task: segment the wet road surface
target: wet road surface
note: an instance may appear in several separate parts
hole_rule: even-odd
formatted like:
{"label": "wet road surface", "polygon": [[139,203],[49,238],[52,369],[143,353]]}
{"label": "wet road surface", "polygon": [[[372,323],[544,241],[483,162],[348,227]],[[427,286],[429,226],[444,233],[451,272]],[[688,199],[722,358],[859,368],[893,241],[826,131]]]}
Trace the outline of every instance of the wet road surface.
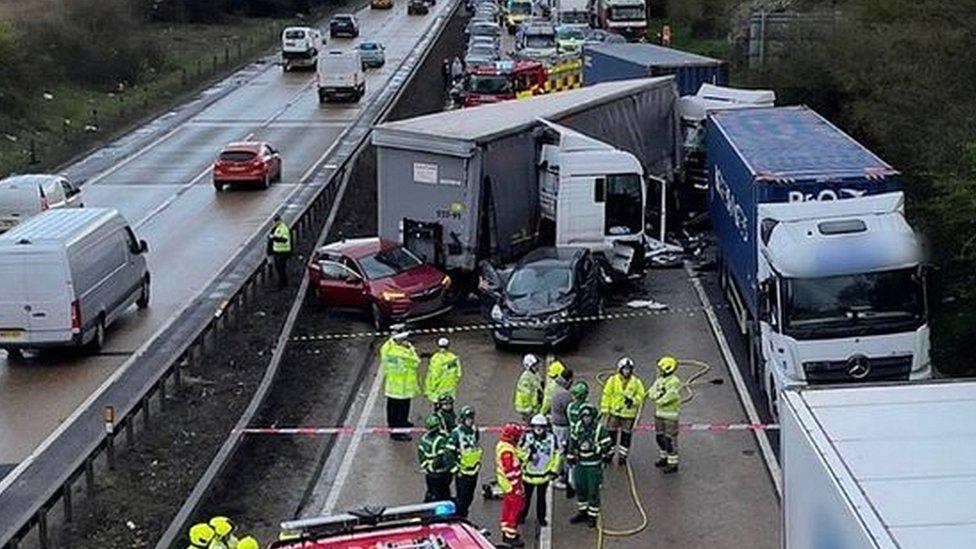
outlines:
{"label": "wet road surface", "polygon": [[[0,350],[0,471],[25,458],[162,326],[185,306],[265,223],[288,195],[307,183],[337,137],[379,91],[436,17],[449,7],[442,1],[425,17],[407,16],[404,3],[391,10],[363,10],[359,12],[361,39],[330,39],[328,49],[350,49],[360,40],[378,40],[386,46],[386,66],[367,71],[367,93],[360,105],[337,102],[319,106],[313,72],[284,72],[266,59],[246,68],[189,103],[186,109],[199,108],[195,113],[170,112],[64,171],[83,184],[85,205],[118,208],[150,246],[149,263],[153,279],[151,307],[143,311],[129,310],[110,328],[105,349],[97,356],[62,352],[28,356],[23,361],[12,361]],[[269,140],[283,155],[283,178],[267,190],[236,189],[215,193],[208,170],[214,157],[226,143],[244,139]],[[167,120],[180,122],[168,127]]]}

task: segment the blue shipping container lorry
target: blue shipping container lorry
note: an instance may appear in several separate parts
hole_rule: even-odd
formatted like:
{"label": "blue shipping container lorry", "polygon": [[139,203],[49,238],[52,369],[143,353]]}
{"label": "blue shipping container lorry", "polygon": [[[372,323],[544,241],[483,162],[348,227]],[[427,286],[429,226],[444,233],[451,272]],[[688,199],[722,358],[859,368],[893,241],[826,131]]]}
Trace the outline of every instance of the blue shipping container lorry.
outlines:
{"label": "blue shipping container lorry", "polygon": [[718,243],[720,279],[742,334],[747,337],[751,372],[760,380],[775,414],[778,392],[786,387],[812,383],[919,379],[931,376],[924,274],[918,238],[906,221],[900,173],[812,110],[805,107],[775,107],[710,112],[706,125],[706,145],[709,173],[709,209]]}
{"label": "blue shipping container lorry", "polygon": [[727,64],[723,61],[657,45],[638,43],[620,43],[618,44],[593,44],[583,46],[583,85],[588,86],[603,82],[657,76],[674,75],[680,96],[695,94],[703,83],[727,86],[728,74]]}

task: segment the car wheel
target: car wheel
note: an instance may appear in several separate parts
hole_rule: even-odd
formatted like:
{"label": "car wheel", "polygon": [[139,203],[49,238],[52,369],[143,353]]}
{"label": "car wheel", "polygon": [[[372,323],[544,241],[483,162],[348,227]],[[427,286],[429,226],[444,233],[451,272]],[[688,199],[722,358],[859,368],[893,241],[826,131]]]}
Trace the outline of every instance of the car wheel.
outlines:
{"label": "car wheel", "polygon": [[270,186],[271,182],[271,177],[270,172],[266,172],[262,181],[262,188],[267,190]]}
{"label": "car wheel", "polygon": [[495,349],[501,351],[506,351],[509,349],[509,345],[505,342],[497,338],[493,335],[492,337]]}
{"label": "car wheel", "polygon": [[387,329],[389,325],[389,321],[376,303],[371,303],[371,313],[374,327],[376,331],[382,331]]}
{"label": "car wheel", "polygon": [[136,302],[137,308],[144,309],[148,307],[150,302],[150,280],[148,276],[143,280],[141,287],[139,297]]}
{"label": "car wheel", "polygon": [[223,191],[225,185],[223,183],[215,182],[214,181],[213,185],[216,191],[219,192]]}
{"label": "car wheel", "polygon": [[88,348],[89,352],[96,353],[100,351],[104,347],[105,341],[105,324],[104,317],[100,316],[96,323],[94,336],[88,344]]}

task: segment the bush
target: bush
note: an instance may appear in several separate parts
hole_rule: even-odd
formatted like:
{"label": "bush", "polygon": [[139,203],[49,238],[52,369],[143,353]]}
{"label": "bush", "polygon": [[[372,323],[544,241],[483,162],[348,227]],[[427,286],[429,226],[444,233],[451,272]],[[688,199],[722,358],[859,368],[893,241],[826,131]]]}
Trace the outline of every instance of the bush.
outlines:
{"label": "bush", "polygon": [[29,89],[27,77],[28,73],[26,56],[18,41],[18,37],[10,27],[4,24],[0,23],[0,79],[0,130],[5,131],[23,114]]}
{"label": "bush", "polygon": [[159,45],[144,37],[138,31],[142,22],[134,16],[127,0],[73,0],[64,4],[62,11],[29,24],[25,40],[27,48],[39,57],[52,79],[56,79],[59,72],[69,79],[79,83],[113,87],[119,83],[134,84],[150,69],[159,70],[164,60],[164,52]]}

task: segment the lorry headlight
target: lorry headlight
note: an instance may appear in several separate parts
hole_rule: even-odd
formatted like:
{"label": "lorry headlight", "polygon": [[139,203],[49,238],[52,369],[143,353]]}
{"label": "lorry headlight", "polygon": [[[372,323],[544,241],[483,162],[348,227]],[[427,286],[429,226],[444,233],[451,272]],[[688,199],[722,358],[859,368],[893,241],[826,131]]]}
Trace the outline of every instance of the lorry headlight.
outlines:
{"label": "lorry headlight", "polygon": [[503,321],[504,317],[501,307],[496,303],[492,308],[490,312],[491,319],[497,322]]}

